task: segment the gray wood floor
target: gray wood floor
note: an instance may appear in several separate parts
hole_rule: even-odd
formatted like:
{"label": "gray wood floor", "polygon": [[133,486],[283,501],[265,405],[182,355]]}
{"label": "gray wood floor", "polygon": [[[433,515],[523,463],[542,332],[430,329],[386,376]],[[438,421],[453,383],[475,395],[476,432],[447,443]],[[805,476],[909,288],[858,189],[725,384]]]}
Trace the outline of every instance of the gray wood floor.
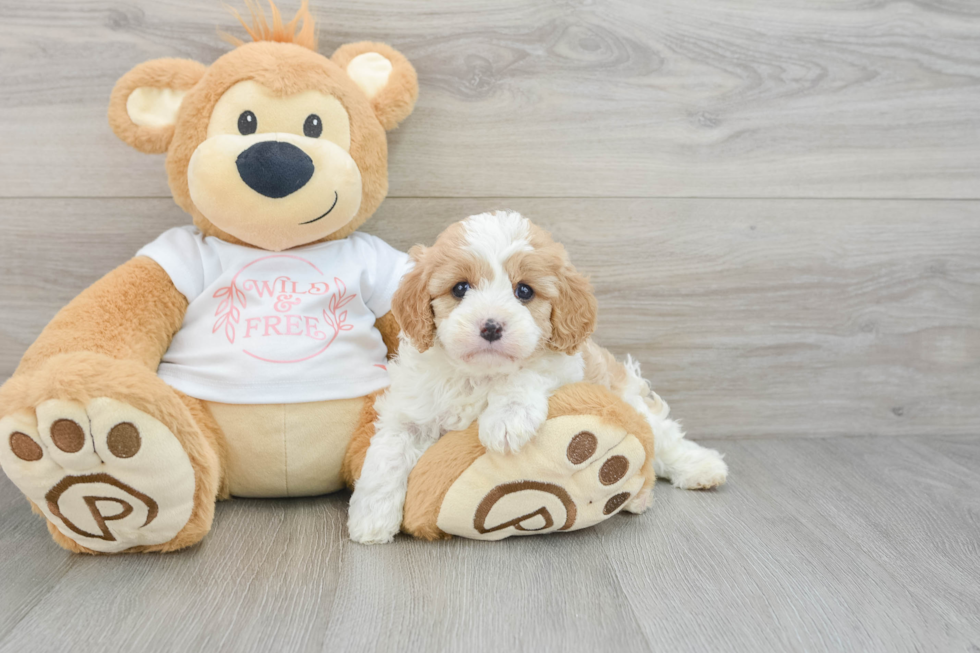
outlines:
{"label": "gray wood floor", "polygon": [[[220,505],[213,532],[199,547],[176,555],[93,558],[68,555],[54,545],[13,486],[0,474],[0,650],[157,651],[171,650],[980,651],[980,116],[980,4],[971,0],[568,0],[427,0],[314,0],[324,53],[345,42],[368,38],[392,42],[416,64],[422,89],[416,113],[390,137],[392,194],[365,229],[401,248],[431,240],[448,223],[475,212],[513,207],[555,232],[595,283],[601,311],[598,339],[618,354],[633,353],[692,434],[727,453],[732,482],[715,493],[684,493],[661,485],[652,511],[573,534],[484,544],[459,540],[431,545],[402,538],[390,547],[359,547],[345,539],[345,495],[293,501],[236,501]],[[140,155],[118,143],[105,122],[106,103],[114,81],[133,65],[152,57],[179,56],[210,62],[226,50],[215,30],[235,28],[218,0],[0,0],[0,379],[4,379],[50,317],[75,294],[168,227],[188,222],[169,198],[162,157]]]}
{"label": "gray wood floor", "polygon": [[10,482],[0,479],[0,575],[0,651],[324,650],[459,651],[976,651],[980,640],[980,441],[971,437],[864,437],[858,438],[729,440],[709,443],[726,448],[734,482],[716,492],[694,493],[658,486],[655,507],[644,516],[622,516],[583,532],[489,543],[460,540],[432,544],[403,537],[386,547],[365,547],[348,542],[344,524],[346,496],[282,501],[238,500],[220,505],[214,531],[201,546],[174,555],[103,558],[69,556],[53,545]]}

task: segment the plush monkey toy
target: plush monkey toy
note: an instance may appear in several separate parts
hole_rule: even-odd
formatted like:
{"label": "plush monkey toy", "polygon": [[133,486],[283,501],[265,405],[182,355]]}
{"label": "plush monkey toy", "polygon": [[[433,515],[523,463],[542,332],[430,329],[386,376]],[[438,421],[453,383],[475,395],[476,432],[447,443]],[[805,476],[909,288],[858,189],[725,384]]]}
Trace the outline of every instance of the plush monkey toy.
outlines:
{"label": "plush monkey toy", "polygon": [[[373,396],[387,386],[386,357],[394,354],[398,326],[388,309],[409,259],[377,238],[355,231],[374,213],[387,193],[386,133],[411,113],[417,94],[416,72],[404,57],[386,44],[364,42],[345,45],[328,58],[317,53],[313,22],[305,1],[294,19],[285,24],[273,5],[271,26],[260,12],[248,30],[252,38],[208,66],[190,60],[160,59],[138,65],[119,80],[111,96],[108,121],[121,140],[144,153],[163,153],[174,199],[193,219],[193,225],[169,230],[74,299],[47,326],[0,391],[0,465],[45,520],[55,542],[74,552],[101,553],[177,550],[200,541],[211,527],[216,499],[320,495],[353,485],[372,432]],[[403,529],[429,539],[459,535],[485,539],[582,528],[607,518],[652,484],[652,433],[641,417],[613,395],[595,386],[575,385],[558,391],[542,433],[519,455],[506,457],[483,450],[475,428],[447,435],[425,455],[411,476]],[[599,474],[604,461],[620,450],[632,461],[613,484]]]}

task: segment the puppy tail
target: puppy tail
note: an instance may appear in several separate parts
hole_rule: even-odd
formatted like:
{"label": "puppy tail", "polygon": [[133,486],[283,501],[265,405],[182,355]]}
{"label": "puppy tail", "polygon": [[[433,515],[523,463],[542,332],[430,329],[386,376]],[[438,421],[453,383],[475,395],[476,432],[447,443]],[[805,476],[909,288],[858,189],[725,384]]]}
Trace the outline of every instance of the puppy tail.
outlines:
{"label": "puppy tail", "polygon": [[[654,470],[657,476],[668,478],[677,487],[692,489],[712,488],[724,483],[727,478],[727,467],[717,451],[705,448],[685,438],[685,434],[679,422],[669,418],[669,406],[651,388],[650,384],[643,376],[638,362],[628,355],[624,362],[619,362],[607,351],[591,342],[584,352],[587,371],[593,374],[587,379],[597,383],[604,383],[642,415],[650,425],[654,434]],[[649,506],[650,498],[649,492],[636,495],[624,509],[634,512],[641,512]]]}
{"label": "puppy tail", "polygon": [[625,381],[621,392],[621,396],[636,407],[636,400],[642,401],[646,408],[653,416],[663,419],[669,416],[670,409],[667,403],[656,393],[652,389],[650,382],[643,377],[640,363],[631,356],[627,354],[625,362],[621,364],[625,377]]}
{"label": "puppy tail", "polygon": [[668,418],[669,406],[652,390],[651,385],[643,376],[639,362],[628,354],[624,363],[615,358],[613,354],[590,339],[581,350],[585,365],[585,381],[601,385],[611,390],[643,414],[662,419]]}

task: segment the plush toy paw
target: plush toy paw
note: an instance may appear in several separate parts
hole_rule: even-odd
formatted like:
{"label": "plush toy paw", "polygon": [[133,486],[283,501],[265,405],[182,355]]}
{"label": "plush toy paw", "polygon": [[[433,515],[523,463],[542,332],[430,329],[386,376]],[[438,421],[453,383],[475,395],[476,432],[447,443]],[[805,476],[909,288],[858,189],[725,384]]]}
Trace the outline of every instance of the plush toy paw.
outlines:
{"label": "plush toy paw", "polygon": [[515,453],[521,450],[535,435],[547,417],[548,406],[546,397],[541,397],[539,401],[527,401],[503,402],[489,406],[478,419],[480,441],[488,451],[500,453]]}
{"label": "plush toy paw", "polygon": [[[409,531],[424,537],[456,535],[474,539],[497,540],[513,535],[526,535],[583,529],[614,516],[639,496],[637,507],[644,508],[649,502],[647,477],[644,472],[647,455],[643,442],[620,425],[593,415],[566,415],[549,419],[530,442],[517,454],[504,454],[486,450],[451,483],[432,517],[438,529],[427,529],[423,516],[412,515]],[[462,440],[473,435],[457,431],[442,438],[456,438],[457,442],[439,442],[430,451],[442,445],[444,449],[459,452],[468,446]],[[423,456],[422,463],[437,464],[441,451],[428,460]],[[410,478],[410,500],[414,499],[412,482]],[[432,471],[417,468],[421,475]]]}
{"label": "plush toy paw", "polygon": [[643,489],[634,495],[626,504],[623,510],[632,514],[642,514],[653,505],[653,493],[651,488]]}
{"label": "plush toy paw", "polygon": [[169,429],[154,418],[122,402],[104,396],[85,403],[49,399],[32,410],[20,410],[0,420],[0,463],[8,476],[62,534],[85,548],[99,552],[117,552],[136,546],[161,544],[174,538],[190,519],[194,504],[195,476],[188,455]]}

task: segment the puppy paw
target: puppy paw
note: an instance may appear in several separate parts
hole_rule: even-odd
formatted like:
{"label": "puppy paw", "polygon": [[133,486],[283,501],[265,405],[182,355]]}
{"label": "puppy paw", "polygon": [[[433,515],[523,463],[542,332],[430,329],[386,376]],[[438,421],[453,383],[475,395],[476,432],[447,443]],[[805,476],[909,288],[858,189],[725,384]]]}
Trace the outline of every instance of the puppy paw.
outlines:
{"label": "puppy paw", "polygon": [[547,401],[537,402],[508,402],[489,406],[479,418],[479,439],[486,449],[498,453],[516,453],[527,444],[544,423],[547,417]]}
{"label": "puppy paw", "polygon": [[350,540],[363,544],[381,544],[393,542],[395,535],[399,532],[402,520],[402,507],[398,502],[387,501],[380,497],[360,496],[355,490],[355,494],[352,498],[348,516],[348,528]]}
{"label": "puppy paw", "polygon": [[350,539],[355,542],[362,544],[384,544],[392,542],[399,529],[398,524],[392,525],[391,520],[380,517],[369,517],[365,519],[349,519],[348,524]]}
{"label": "puppy paw", "polygon": [[669,477],[674,486],[681,489],[710,489],[724,484],[727,479],[728,468],[721,454],[715,450],[698,446],[685,451],[671,466]]}

